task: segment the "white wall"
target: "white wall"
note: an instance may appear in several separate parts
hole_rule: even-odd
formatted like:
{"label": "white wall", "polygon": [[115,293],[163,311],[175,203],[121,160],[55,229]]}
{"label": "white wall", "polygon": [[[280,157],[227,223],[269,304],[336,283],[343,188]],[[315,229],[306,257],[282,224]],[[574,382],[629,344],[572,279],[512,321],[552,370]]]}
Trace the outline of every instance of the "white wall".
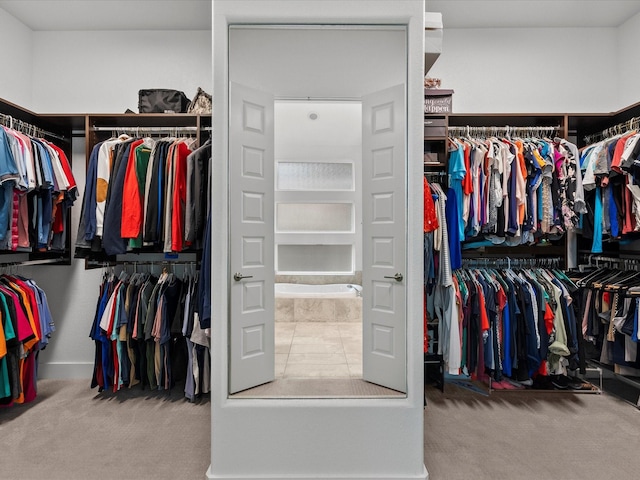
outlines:
{"label": "white wall", "polygon": [[31,65],[32,53],[32,31],[22,23],[0,8],[0,34],[2,38],[0,49],[0,62],[2,74],[0,76],[0,97],[15,104],[31,109],[31,103],[32,91],[31,87],[32,69]]}
{"label": "white wall", "polygon": [[[620,106],[617,90],[618,72],[616,62],[617,28],[575,28],[571,29],[547,28],[515,29],[448,29],[445,22],[444,29],[443,52],[429,73],[431,77],[442,78],[442,88],[453,89],[453,113],[460,113],[556,113],[609,112]],[[637,56],[630,53],[629,61],[634,63]],[[631,90],[639,91],[635,85]],[[636,30],[640,20],[635,23]],[[634,80],[628,79],[626,85]]]}
{"label": "white wall", "polygon": [[[123,113],[128,108],[137,113],[137,91],[142,88],[173,88],[182,90],[191,98],[199,86],[210,93],[212,89],[211,31],[139,31],[98,32],[76,31],[71,32],[39,31],[33,33],[33,54],[25,69],[46,73],[33,78],[33,110],[38,113]],[[94,345],[88,336],[94,316],[102,270],[84,270],[84,260],[73,260],[72,266],[39,266],[25,270],[47,293],[57,329],[50,344],[40,357],[40,378],[90,378],[94,356]],[[85,144],[83,138],[73,140],[73,170],[82,196],[85,182]],[[80,196],[72,210],[72,240],[75,241],[82,200]]]}
{"label": "white wall", "polygon": [[640,61],[638,53],[638,45],[640,42],[640,14],[636,14],[619,27],[618,31],[616,49],[617,56],[616,58],[618,82],[615,89],[619,92],[619,97],[615,107],[611,110],[618,110],[635,103],[640,102]]}
{"label": "white wall", "polygon": [[211,31],[72,31],[66,32],[34,31],[33,69],[44,74],[33,76],[33,109],[39,113],[124,113],[127,108],[137,112],[138,90],[148,88],[170,88],[184,91],[189,98],[193,98],[199,86],[209,93],[212,89]]}
{"label": "white wall", "polygon": [[[228,36],[232,52],[230,67],[230,80],[271,93],[278,97],[311,98],[357,98],[393,85],[403,83],[403,62],[406,56],[396,53],[402,50],[405,39],[404,31],[390,28],[384,31],[373,31],[368,28],[360,28],[356,30],[346,30],[331,28],[320,28],[306,31],[304,38],[296,38],[297,29],[280,30],[260,28],[233,28]],[[322,50],[331,54],[318,54],[318,46],[322,46]],[[375,62],[371,57],[370,51],[375,51]]]}

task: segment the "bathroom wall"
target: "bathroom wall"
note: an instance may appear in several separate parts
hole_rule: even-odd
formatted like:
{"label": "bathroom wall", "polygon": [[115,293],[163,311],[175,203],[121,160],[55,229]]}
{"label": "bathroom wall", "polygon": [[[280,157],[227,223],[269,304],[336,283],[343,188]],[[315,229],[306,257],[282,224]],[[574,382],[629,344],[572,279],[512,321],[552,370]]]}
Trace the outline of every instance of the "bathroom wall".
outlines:
{"label": "bathroom wall", "polygon": [[362,322],[362,297],[344,298],[283,298],[275,297],[275,322],[327,322],[331,323],[336,322],[349,322],[358,323]]}
{"label": "bathroom wall", "polygon": [[362,285],[362,271],[358,270],[352,275],[292,275],[276,274],[275,281],[277,283],[290,283],[315,285],[330,284],[353,284]]}
{"label": "bathroom wall", "polygon": [[[362,119],[362,108],[360,102],[298,100],[294,101],[275,101],[275,146],[276,174],[278,161],[324,163],[351,163],[353,167],[353,190],[321,190],[324,186],[303,191],[279,189],[279,180],[275,184],[276,220],[275,242],[276,246],[276,272],[291,273],[296,271],[283,266],[288,262],[278,261],[279,243],[286,249],[290,246],[307,245],[313,250],[304,255],[305,269],[314,267],[309,262],[309,254],[315,255],[317,264],[327,267],[326,250],[314,249],[315,246],[340,245],[352,245],[353,262],[349,266],[338,257],[333,256],[334,263],[339,269],[335,272],[358,271],[362,270],[362,201],[361,197]],[[287,203],[352,204],[351,231],[344,230],[341,220],[347,220],[346,214],[339,218],[332,213],[316,210],[316,214],[324,216],[325,231],[307,231],[304,227],[298,232],[284,232],[279,229],[278,205]],[[353,275],[310,275],[287,275],[291,283],[359,283]],[[295,221],[295,225],[308,223],[309,213],[298,209],[298,218],[290,218],[288,222]],[[290,251],[293,259],[299,256]],[[305,183],[303,178],[297,177],[298,181]],[[302,264],[300,270],[305,270]],[[347,177],[333,177],[343,179]]]}

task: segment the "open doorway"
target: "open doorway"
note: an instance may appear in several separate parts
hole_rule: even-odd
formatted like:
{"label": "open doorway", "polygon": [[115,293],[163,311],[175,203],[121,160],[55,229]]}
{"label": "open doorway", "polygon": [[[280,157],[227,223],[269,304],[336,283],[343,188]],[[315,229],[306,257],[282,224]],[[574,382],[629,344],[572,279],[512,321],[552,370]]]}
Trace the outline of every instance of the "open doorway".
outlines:
{"label": "open doorway", "polygon": [[[364,396],[403,395],[406,390],[406,287],[403,273],[406,269],[406,32],[403,27],[301,26],[240,26],[230,28],[230,58],[229,149],[231,294],[230,299],[230,393],[239,396],[307,396],[304,392],[288,393],[278,388],[287,379],[318,381],[325,379],[357,380],[376,391],[372,393],[341,393],[338,389],[321,396]],[[311,285],[310,298],[277,297],[275,288],[282,284]],[[328,299],[318,299],[317,284],[342,286]],[[300,118],[278,130],[278,109]],[[321,133],[322,118],[332,118]],[[302,130],[311,131],[311,136],[303,141]],[[372,62],[374,56],[385,61]]]}
{"label": "open doorway", "polygon": [[274,142],[275,284],[275,379],[362,379],[362,194],[361,183],[362,133],[362,105],[356,101],[316,101],[312,100],[280,101],[276,99],[274,106]]}

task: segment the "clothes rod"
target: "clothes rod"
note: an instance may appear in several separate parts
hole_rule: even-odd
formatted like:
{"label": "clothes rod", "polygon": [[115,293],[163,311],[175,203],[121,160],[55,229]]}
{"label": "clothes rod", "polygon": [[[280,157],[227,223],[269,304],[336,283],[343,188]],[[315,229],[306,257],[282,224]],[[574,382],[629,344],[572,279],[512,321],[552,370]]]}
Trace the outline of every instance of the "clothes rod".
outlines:
{"label": "clothes rod", "polygon": [[19,119],[17,119],[10,115],[0,113],[0,119],[5,126],[12,129],[33,137],[50,137],[58,140],[65,141],[65,137],[46,130]]}
{"label": "clothes rod", "polygon": [[191,132],[198,131],[198,127],[194,126],[172,127],[133,127],[111,126],[95,126],[90,129],[97,132],[104,131],[114,132],[117,131],[123,132],[142,133],[158,132],[160,133],[167,132]]}
{"label": "clothes rod", "polygon": [[560,130],[561,126],[507,126],[449,126],[448,131],[452,133],[458,133],[460,132],[468,134],[504,133],[508,134],[512,133],[516,134],[527,133],[552,133]]}
{"label": "clothes rod", "polygon": [[597,133],[584,136],[584,141],[588,144],[595,143],[618,135],[622,135],[631,131],[638,130],[640,127],[640,117],[633,117],[627,121],[612,126]]}
{"label": "clothes rod", "polygon": [[619,257],[615,257],[599,255],[589,254],[582,254],[582,261],[591,264],[594,262],[615,263],[634,262],[640,262],[640,255],[631,253],[623,253],[621,252]]}
{"label": "clothes rod", "polygon": [[38,260],[19,261],[5,262],[4,263],[0,261],[0,268],[11,267],[31,266],[38,265],[55,264],[66,261],[63,257],[58,258],[53,258]]}
{"label": "clothes rod", "polygon": [[512,257],[490,258],[485,257],[463,258],[462,263],[463,268],[505,268],[517,268],[528,267],[532,268],[541,267],[547,267],[551,268],[559,266],[563,259],[561,257],[553,256],[551,257]]}
{"label": "clothes rod", "polygon": [[117,265],[127,266],[146,265],[196,265],[198,262],[195,260],[190,260],[170,261],[166,260],[162,261],[132,261],[129,260],[125,261],[115,261],[114,263]]}

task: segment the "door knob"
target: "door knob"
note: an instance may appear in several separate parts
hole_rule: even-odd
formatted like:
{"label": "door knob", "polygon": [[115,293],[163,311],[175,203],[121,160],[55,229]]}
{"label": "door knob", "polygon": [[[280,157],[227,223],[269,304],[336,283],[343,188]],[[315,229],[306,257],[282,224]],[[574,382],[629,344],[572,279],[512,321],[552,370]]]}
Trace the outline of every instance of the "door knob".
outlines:
{"label": "door knob", "polygon": [[384,278],[393,279],[394,279],[398,282],[401,282],[403,279],[403,275],[400,273],[396,273],[395,275],[391,276],[384,276]]}
{"label": "door knob", "polygon": [[253,278],[253,276],[249,275],[246,276],[241,274],[241,273],[238,272],[234,274],[233,277],[235,281],[239,281],[245,278]]}

